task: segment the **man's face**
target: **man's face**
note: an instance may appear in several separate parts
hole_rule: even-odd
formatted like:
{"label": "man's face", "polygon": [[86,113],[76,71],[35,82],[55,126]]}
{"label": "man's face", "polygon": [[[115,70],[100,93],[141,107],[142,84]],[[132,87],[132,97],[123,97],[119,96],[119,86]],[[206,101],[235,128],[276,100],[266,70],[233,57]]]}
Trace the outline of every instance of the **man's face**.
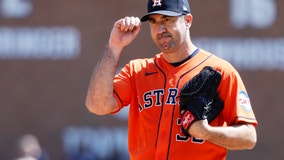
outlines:
{"label": "man's face", "polygon": [[154,42],[161,51],[165,53],[168,53],[176,51],[183,42],[185,42],[186,36],[188,36],[186,22],[184,16],[179,16],[175,17],[171,16],[167,16],[158,14],[154,14],[149,16],[149,20],[151,32],[151,36]]}

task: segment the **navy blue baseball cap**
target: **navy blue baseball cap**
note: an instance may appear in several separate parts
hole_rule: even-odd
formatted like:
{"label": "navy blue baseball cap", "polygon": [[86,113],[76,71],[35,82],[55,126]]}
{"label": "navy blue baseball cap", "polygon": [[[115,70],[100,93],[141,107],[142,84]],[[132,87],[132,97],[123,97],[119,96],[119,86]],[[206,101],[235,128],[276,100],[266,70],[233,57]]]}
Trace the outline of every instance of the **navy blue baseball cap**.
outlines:
{"label": "navy blue baseball cap", "polygon": [[185,15],[189,13],[190,13],[190,7],[188,1],[189,0],[148,0],[148,13],[141,18],[140,20],[143,22],[149,20],[149,15],[154,14],[160,14],[170,16],[178,16]]}

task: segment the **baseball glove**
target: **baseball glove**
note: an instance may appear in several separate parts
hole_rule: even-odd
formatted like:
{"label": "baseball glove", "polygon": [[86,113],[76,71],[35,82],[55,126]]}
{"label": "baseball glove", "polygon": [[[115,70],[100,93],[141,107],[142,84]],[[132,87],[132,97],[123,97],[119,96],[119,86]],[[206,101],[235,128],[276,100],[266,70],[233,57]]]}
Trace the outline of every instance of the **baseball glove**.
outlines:
{"label": "baseball glove", "polygon": [[210,122],[222,111],[224,104],[222,100],[220,99],[217,91],[221,78],[221,73],[217,71],[213,68],[209,66],[205,66],[200,72],[200,73],[193,77],[192,79],[185,83],[181,90],[179,98],[180,98],[180,107],[181,117],[182,131],[186,136],[190,136],[188,130],[192,123],[198,120],[202,120],[206,119]]}

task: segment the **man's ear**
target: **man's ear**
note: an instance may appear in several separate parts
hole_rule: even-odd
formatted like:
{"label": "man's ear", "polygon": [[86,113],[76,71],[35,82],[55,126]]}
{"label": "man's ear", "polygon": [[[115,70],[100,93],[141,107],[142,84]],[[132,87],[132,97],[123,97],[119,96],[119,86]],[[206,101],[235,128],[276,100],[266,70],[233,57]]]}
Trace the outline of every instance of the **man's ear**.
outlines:
{"label": "man's ear", "polygon": [[192,24],[193,18],[192,14],[187,14],[186,16],[185,14],[185,19],[187,29],[188,28],[190,28]]}

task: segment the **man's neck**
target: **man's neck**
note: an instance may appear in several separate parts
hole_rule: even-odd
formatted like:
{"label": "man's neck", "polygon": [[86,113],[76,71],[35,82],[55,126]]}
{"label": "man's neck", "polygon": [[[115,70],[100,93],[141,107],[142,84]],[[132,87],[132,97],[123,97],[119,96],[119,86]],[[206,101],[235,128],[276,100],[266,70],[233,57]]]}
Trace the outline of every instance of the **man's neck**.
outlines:
{"label": "man's neck", "polygon": [[185,59],[191,55],[197,48],[196,46],[191,43],[191,45],[186,47],[182,47],[178,50],[174,52],[168,53],[163,53],[163,57],[166,61],[170,63],[174,63],[179,62]]}

